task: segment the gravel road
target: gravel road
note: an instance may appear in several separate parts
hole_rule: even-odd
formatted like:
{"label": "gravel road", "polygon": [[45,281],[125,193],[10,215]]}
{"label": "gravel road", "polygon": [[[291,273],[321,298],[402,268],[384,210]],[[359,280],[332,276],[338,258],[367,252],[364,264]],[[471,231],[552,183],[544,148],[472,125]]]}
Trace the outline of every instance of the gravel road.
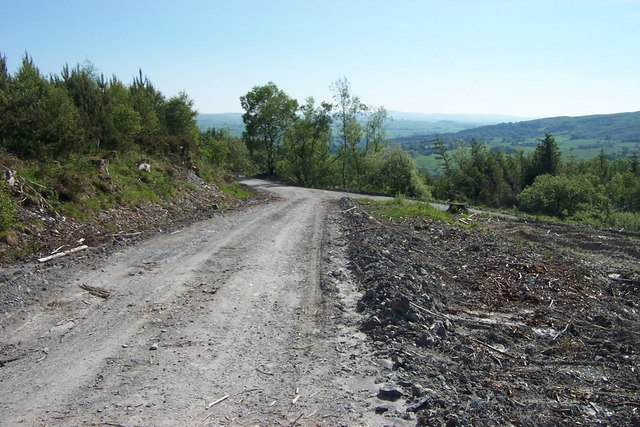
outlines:
{"label": "gravel road", "polygon": [[[383,425],[385,420],[374,413],[375,395],[392,362],[371,357],[365,336],[356,330],[359,318],[354,309],[358,294],[350,283],[339,232],[331,217],[337,208],[338,193],[296,188],[254,180],[244,183],[272,192],[272,202],[222,214],[173,232],[166,232],[105,256],[74,255],[77,261],[40,271],[34,266],[27,279],[5,282],[2,287],[18,287],[36,302],[3,309],[0,336],[0,425]],[[109,292],[109,298],[98,297],[79,287],[83,284]],[[398,418],[393,425],[405,425]]]}

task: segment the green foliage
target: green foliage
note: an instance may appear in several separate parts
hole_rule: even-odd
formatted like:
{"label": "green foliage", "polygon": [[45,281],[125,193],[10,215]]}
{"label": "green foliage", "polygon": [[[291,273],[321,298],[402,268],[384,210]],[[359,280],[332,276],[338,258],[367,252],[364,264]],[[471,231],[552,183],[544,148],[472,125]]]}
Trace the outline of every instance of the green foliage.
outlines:
{"label": "green foliage", "polygon": [[239,199],[247,199],[254,196],[254,192],[248,188],[244,186],[242,186],[235,182],[227,184],[228,183],[221,183],[220,188],[223,193],[227,194]]}
{"label": "green foliage", "polygon": [[453,217],[446,212],[438,210],[427,203],[408,201],[402,196],[396,196],[393,200],[385,201],[376,201],[369,199],[363,199],[358,202],[374,217],[379,220],[387,220],[411,218],[433,219],[449,223],[455,222]]}
{"label": "green foliage", "polygon": [[263,86],[257,86],[240,98],[242,108],[246,111],[242,118],[246,129],[242,136],[251,151],[262,150],[265,154],[265,170],[269,175],[274,175],[276,162],[287,131],[294,121],[298,103],[273,83],[269,83]]}
{"label": "green foliage", "polygon": [[201,155],[200,161],[196,161],[199,170],[204,171],[212,166],[219,172],[226,172],[239,175],[248,175],[256,172],[255,165],[245,143],[242,139],[232,136],[225,130],[217,131],[214,129],[208,129],[200,133],[200,146],[199,151]]}
{"label": "green foliage", "polygon": [[607,225],[614,227],[617,229],[624,229],[634,231],[640,231],[640,212],[613,212],[607,220]]}
{"label": "green foliage", "polygon": [[[342,166],[341,175],[341,181],[343,189],[349,187],[358,176],[362,170],[361,157],[366,156],[367,152],[360,152],[357,147],[365,133],[358,119],[362,115],[368,110],[368,106],[361,102],[359,97],[355,96],[351,91],[351,86],[349,82],[345,77],[332,83],[331,88],[335,102],[334,109],[334,117],[338,123],[338,135],[340,140],[340,144],[337,154]],[[372,129],[367,131],[371,134],[376,134]]]}
{"label": "green foliage", "polygon": [[549,134],[545,134],[545,138],[538,140],[539,142],[529,162],[524,178],[524,184],[527,185],[531,184],[538,175],[549,174],[554,175],[559,171],[561,154],[554,137]]}
{"label": "green foliage", "polygon": [[301,108],[302,117],[298,117],[288,129],[285,136],[284,155],[279,168],[279,174],[286,179],[304,186],[315,187],[327,185],[330,181],[330,167],[334,160],[330,150],[331,126],[331,104],[323,103],[316,107],[314,98],[309,97]]}
{"label": "green foliage", "polygon": [[608,182],[606,186],[608,195],[614,206],[616,208],[622,211],[629,211],[640,212],[640,176],[630,171],[626,172],[616,172]]}
{"label": "green foliage", "polygon": [[545,174],[537,177],[532,185],[524,189],[518,196],[519,208],[526,212],[537,213],[565,218],[576,216],[576,219],[596,218],[602,220],[608,215],[610,208],[610,203],[605,193],[604,188],[593,175],[560,176]]}
{"label": "green foliage", "polygon": [[413,159],[399,147],[391,148],[387,147],[378,152],[367,155],[363,160],[363,168],[364,172],[361,177],[361,183],[359,187],[366,191],[377,193],[396,195],[400,194],[416,198],[425,199],[429,199],[431,195],[430,190],[416,171]]}
{"label": "green foliage", "polygon": [[364,138],[365,146],[364,151],[367,153],[371,152],[376,153],[383,149],[386,143],[386,133],[387,123],[389,120],[387,112],[384,107],[373,108],[369,107],[367,109],[368,113],[369,113],[363,126]]}
{"label": "green foliage", "polygon": [[60,74],[47,79],[42,76],[30,57],[26,54],[20,67],[13,77],[6,71],[6,59],[0,55],[0,145],[23,159],[42,158],[58,159],[74,153],[97,154],[113,151],[143,151],[150,155],[166,156],[175,161],[190,164],[197,155],[199,134],[192,102],[184,92],[167,100],[141,73],[128,88],[115,77],[108,81],[89,64],[72,68],[66,65]]}
{"label": "green foliage", "polygon": [[11,226],[15,223],[15,208],[13,200],[9,194],[4,191],[4,185],[0,185],[0,233],[8,231]]}
{"label": "green foliage", "polygon": [[124,190],[116,194],[118,202],[134,207],[151,202],[161,204],[166,204],[175,194],[177,190],[176,183],[174,179],[172,166],[158,160],[151,165],[151,172],[142,171],[137,168],[137,164],[140,159],[140,155],[135,153],[129,153],[125,156],[121,156],[113,160],[110,165],[111,179],[115,186]]}
{"label": "green foliage", "polygon": [[502,153],[489,151],[485,145],[473,140],[468,148],[463,142],[452,154],[442,141],[436,140],[435,144],[443,174],[434,179],[434,192],[436,197],[443,200],[451,200],[470,201],[488,206],[512,206],[515,202],[515,197],[520,187],[521,174],[523,159],[513,156],[506,156]]}
{"label": "green foliage", "polygon": [[66,145],[73,145],[76,138],[78,123],[78,113],[66,91],[46,81],[42,76],[30,57],[25,56],[15,76],[7,81],[2,92],[2,106],[3,114],[1,118],[2,143],[7,149],[25,157],[33,157],[40,156],[49,152],[58,152],[64,149]]}

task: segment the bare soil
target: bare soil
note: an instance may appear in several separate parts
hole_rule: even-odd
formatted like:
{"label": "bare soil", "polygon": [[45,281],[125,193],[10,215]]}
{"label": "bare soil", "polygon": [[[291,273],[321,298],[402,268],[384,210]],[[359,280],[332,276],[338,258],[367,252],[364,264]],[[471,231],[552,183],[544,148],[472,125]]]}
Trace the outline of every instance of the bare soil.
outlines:
{"label": "bare soil", "polygon": [[419,219],[384,224],[370,218],[360,206],[338,193],[289,187],[257,180],[246,182],[271,196],[227,210],[206,211],[205,219],[192,223],[176,221],[152,232],[91,240],[91,249],[41,265],[32,261],[0,269],[0,425],[72,426],[83,425],[161,426],[166,425],[396,426],[433,425],[638,425],[640,397],[638,303],[640,237],[636,234],[478,217],[472,230]]}

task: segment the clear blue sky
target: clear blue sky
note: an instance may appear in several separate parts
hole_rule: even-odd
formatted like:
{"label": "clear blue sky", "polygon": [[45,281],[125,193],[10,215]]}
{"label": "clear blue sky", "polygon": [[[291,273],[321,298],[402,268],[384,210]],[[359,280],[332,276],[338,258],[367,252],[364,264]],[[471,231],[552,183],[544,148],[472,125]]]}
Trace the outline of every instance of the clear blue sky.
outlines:
{"label": "clear blue sky", "polygon": [[310,95],[319,100],[331,100],[330,83],[347,76],[354,92],[367,104],[400,111],[434,113],[504,114],[525,117],[606,113],[640,110],[640,0],[283,0],[155,1],[145,0],[0,0],[0,52],[7,56],[11,73],[15,71],[26,51],[44,74],[59,73],[65,63],[73,66],[88,61],[107,76],[115,75],[128,84],[140,68],[167,97],[186,90],[201,113],[240,112],[239,97],[255,86],[272,81],[291,96],[301,100]]}

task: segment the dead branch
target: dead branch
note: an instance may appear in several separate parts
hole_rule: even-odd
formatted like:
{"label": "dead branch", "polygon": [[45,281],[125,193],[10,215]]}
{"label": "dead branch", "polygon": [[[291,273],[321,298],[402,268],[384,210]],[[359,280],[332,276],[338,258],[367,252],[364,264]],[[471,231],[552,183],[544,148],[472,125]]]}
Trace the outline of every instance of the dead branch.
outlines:
{"label": "dead branch", "polygon": [[113,237],[123,237],[125,238],[134,237],[142,234],[142,232],[137,232],[127,233],[119,232],[121,233],[112,234]]}
{"label": "dead branch", "polygon": [[51,254],[53,255],[57,253],[62,249],[66,247],[69,247],[69,245],[63,245],[57,248],[53,251],[52,252]]}
{"label": "dead branch", "polygon": [[451,320],[448,316],[432,311],[413,302],[410,302],[410,306],[411,305],[415,308],[433,316],[442,318],[451,322]]}
{"label": "dead branch", "polygon": [[303,416],[304,414],[305,413],[301,413],[293,422],[293,423],[288,426],[290,427],[294,427]]}
{"label": "dead branch", "polygon": [[317,413],[318,410],[317,409],[315,410],[309,414],[304,417],[305,419],[309,419],[310,418]]}
{"label": "dead branch", "polygon": [[101,288],[94,287],[87,285],[83,283],[79,287],[87,291],[91,294],[98,297],[105,299],[109,298],[111,295],[111,293]]}
{"label": "dead branch", "polygon": [[564,328],[564,329],[559,332],[553,337],[552,341],[553,341],[557,340],[559,336],[566,332],[571,325],[571,322],[569,322]]}
{"label": "dead branch", "polygon": [[239,395],[248,393],[258,391],[264,391],[264,389],[260,388],[252,388],[254,389],[250,389],[242,391],[241,391],[235,394],[234,396],[238,396]]}
{"label": "dead branch", "polygon": [[482,341],[476,339],[472,337],[470,337],[471,340],[487,348],[500,354],[508,357],[514,359],[516,359],[516,357],[508,353]]}
{"label": "dead branch", "polygon": [[46,257],[40,258],[37,260],[40,264],[41,263],[47,262],[58,258],[84,250],[90,248],[86,245],[82,245],[77,247],[63,252],[59,252],[52,255]]}
{"label": "dead branch", "polygon": [[255,369],[257,370],[257,371],[263,374],[273,376],[274,374],[274,373],[262,370],[259,367]]}
{"label": "dead branch", "polygon": [[373,226],[363,227],[363,228],[350,232],[344,235],[344,237],[348,237],[359,233],[377,229],[381,228],[381,224],[377,223]]}
{"label": "dead branch", "polygon": [[224,401],[230,397],[231,396],[227,394],[222,397],[210,403],[207,407],[207,409],[210,409],[211,407],[216,405]]}

